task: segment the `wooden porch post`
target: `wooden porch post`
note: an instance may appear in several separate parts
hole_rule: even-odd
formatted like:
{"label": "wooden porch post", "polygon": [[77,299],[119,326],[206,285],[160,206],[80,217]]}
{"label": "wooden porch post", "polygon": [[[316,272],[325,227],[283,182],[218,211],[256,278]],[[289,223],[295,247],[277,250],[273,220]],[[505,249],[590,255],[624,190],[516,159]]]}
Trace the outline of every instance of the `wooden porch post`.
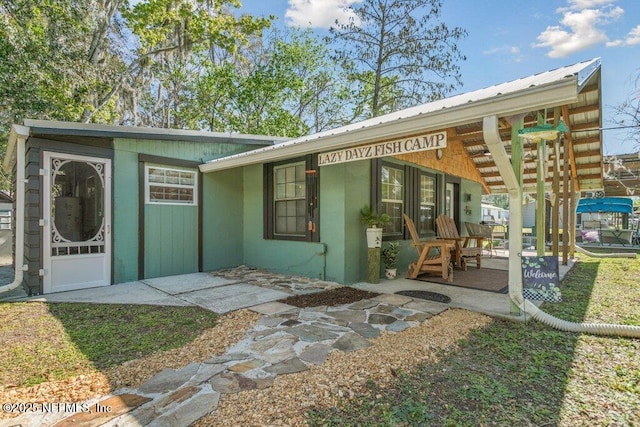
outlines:
{"label": "wooden porch post", "polygon": [[570,235],[570,239],[569,256],[572,260],[575,255],[575,241],[576,223],[575,225],[576,217],[575,213],[576,209],[576,194],[575,190],[574,179],[570,179],[570,205],[569,209],[570,219],[569,223]]}
{"label": "wooden porch post", "polygon": [[545,195],[546,165],[545,157],[546,155],[546,141],[542,140],[537,145],[537,161],[538,159],[536,190],[537,190],[536,215],[536,247],[538,256],[544,256],[546,244],[545,215],[546,211],[545,202]]}
{"label": "wooden porch post", "polygon": [[569,238],[568,234],[569,210],[569,178],[570,174],[569,161],[569,149],[567,141],[563,139],[563,217],[563,230],[562,239],[563,243],[562,252],[562,265],[568,265],[568,250]]}
{"label": "wooden porch post", "polygon": [[554,148],[553,175],[552,190],[555,197],[554,203],[552,207],[552,254],[557,257],[559,254],[559,212],[560,190],[559,176],[560,146],[558,139],[554,143]]}

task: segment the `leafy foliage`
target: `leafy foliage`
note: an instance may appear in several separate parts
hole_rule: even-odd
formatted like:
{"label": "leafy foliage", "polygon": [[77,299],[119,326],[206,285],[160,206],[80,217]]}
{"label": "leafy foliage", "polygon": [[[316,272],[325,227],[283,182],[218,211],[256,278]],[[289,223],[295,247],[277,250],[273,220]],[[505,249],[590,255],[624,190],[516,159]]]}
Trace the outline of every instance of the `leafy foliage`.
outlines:
{"label": "leafy foliage", "polygon": [[337,45],[336,59],[344,66],[354,87],[353,94],[355,101],[353,108],[354,116],[373,117],[410,106],[441,98],[461,84],[458,62],[465,59],[458,49],[456,42],[466,36],[466,31],[458,27],[449,28],[444,22],[438,22],[442,5],[441,0],[364,0],[354,11],[354,17],[346,24],[338,23],[330,30]]}
{"label": "leafy foliage", "polygon": [[635,88],[629,96],[626,101],[614,107],[614,115],[612,120],[613,124],[628,129],[628,136],[630,140],[635,141],[636,147],[640,149],[640,68],[635,79]]}

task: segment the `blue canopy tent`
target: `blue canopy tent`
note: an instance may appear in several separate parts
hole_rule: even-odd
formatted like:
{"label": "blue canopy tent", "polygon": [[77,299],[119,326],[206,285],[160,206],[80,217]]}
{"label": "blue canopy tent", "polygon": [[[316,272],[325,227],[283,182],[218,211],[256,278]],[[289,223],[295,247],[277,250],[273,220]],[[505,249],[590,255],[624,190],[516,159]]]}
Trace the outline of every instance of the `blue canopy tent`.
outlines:
{"label": "blue canopy tent", "polygon": [[603,197],[605,198],[593,199],[580,199],[576,211],[578,213],[622,213],[631,214],[633,211],[633,204],[632,199],[621,197]]}
{"label": "blue canopy tent", "polygon": [[[595,223],[598,231],[582,229],[582,241],[615,244],[621,244],[624,246],[628,244],[637,244],[637,231],[629,228],[629,218],[633,213],[633,202],[631,198],[619,197],[606,197],[597,199],[580,199],[576,211],[579,214],[597,214]],[[603,227],[599,214],[610,214],[609,217],[613,217],[614,223]],[[594,221],[584,221],[583,224],[588,228],[594,225],[587,225]]]}

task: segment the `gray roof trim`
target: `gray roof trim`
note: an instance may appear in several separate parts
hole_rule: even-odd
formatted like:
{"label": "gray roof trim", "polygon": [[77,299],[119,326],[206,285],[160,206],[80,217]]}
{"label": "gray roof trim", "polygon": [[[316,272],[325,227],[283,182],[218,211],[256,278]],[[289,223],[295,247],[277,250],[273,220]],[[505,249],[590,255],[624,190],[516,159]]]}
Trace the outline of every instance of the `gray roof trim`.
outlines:
{"label": "gray roof trim", "polygon": [[581,92],[584,87],[588,82],[593,74],[595,74],[601,66],[601,62],[600,58],[596,58],[589,64],[577,73],[578,75],[578,91]]}
{"label": "gray roof trim", "polygon": [[51,121],[26,119],[24,123],[25,126],[30,127],[30,136],[47,135],[58,135],[87,137],[120,138],[166,140],[174,140],[195,142],[222,143],[256,145],[263,146],[290,140],[290,138],[285,138],[268,136],[210,132],[189,130],[124,126]]}

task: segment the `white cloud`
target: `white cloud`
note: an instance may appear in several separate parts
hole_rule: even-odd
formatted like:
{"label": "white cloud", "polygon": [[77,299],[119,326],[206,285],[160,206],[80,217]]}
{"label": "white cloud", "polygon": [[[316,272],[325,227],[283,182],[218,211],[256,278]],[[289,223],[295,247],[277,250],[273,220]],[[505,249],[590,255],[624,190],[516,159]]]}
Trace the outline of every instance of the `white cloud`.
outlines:
{"label": "white cloud", "polygon": [[532,46],[536,47],[549,48],[548,56],[553,58],[564,57],[574,53],[604,43],[608,48],[622,44],[619,40],[610,41],[603,27],[619,19],[624,13],[622,7],[612,5],[617,0],[568,0],[568,7],[557,9],[563,16],[559,25],[547,27],[537,38],[537,42]]}
{"label": "white cloud", "polygon": [[486,50],[481,53],[484,55],[510,55],[510,59],[514,62],[518,63],[523,61],[524,57],[521,53],[520,48],[517,46],[503,45],[505,46],[496,47]]}
{"label": "white cloud", "polygon": [[335,24],[335,20],[345,23],[351,18],[356,18],[350,7],[355,3],[359,3],[363,0],[289,0],[287,10],[285,16],[288,25],[296,26],[322,28],[327,28]]}
{"label": "white cloud", "polygon": [[629,32],[625,40],[625,44],[628,45],[633,45],[640,44],[640,25],[638,25]]}
{"label": "white cloud", "polygon": [[[537,37],[538,43],[533,47],[547,47],[551,49],[547,55],[553,58],[564,57],[576,52],[601,43],[606,43],[608,39],[605,33],[597,27],[599,19],[599,11],[592,9],[587,9],[579,12],[565,12],[561,22],[562,26],[550,26]],[[563,29],[568,27],[568,30]]]}
{"label": "white cloud", "polygon": [[570,7],[575,10],[580,10],[589,8],[593,8],[603,6],[614,3],[617,0],[568,0]]}
{"label": "white cloud", "polygon": [[558,7],[556,10],[557,13],[565,13],[569,11],[578,11],[586,9],[595,9],[599,8],[601,9],[611,4],[616,2],[618,0],[567,0],[568,6]]}

